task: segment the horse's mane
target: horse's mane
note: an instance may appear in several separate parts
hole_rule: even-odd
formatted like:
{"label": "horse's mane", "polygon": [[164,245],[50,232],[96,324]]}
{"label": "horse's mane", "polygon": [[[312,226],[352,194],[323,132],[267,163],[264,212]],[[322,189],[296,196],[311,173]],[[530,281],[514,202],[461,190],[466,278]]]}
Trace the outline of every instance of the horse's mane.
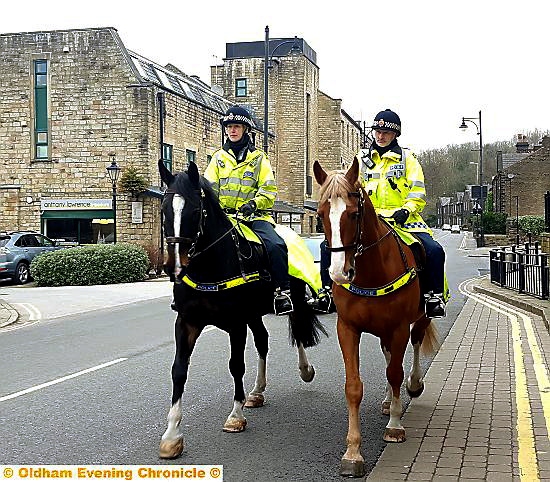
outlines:
{"label": "horse's mane", "polygon": [[[171,187],[175,192],[181,195],[186,199],[195,199],[197,195],[196,189],[189,179],[187,172],[181,172],[176,175],[173,185]],[[222,211],[217,195],[214,191],[210,183],[204,176],[200,176],[199,184],[208,203],[216,209],[217,208]]]}
{"label": "horse's mane", "polygon": [[348,193],[356,191],[361,188],[357,181],[353,186],[346,177],[346,172],[339,170],[327,173],[327,177],[320,189],[320,196],[319,205],[323,204],[331,199],[339,197],[343,199],[346,203],[346,204],[350,202]]}

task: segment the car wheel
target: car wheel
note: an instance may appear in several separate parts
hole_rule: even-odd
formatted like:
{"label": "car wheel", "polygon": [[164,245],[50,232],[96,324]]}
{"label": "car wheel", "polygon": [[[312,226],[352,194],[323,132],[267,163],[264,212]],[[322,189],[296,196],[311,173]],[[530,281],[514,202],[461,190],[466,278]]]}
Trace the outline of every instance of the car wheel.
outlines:
{"label": "car wheel", "polygon": [[28,282],[30,278],[30,272],[29,267],[26,263],[22,262],[21,262],[17,265],[15,273],[15,282],[18,284],[24,284]]}

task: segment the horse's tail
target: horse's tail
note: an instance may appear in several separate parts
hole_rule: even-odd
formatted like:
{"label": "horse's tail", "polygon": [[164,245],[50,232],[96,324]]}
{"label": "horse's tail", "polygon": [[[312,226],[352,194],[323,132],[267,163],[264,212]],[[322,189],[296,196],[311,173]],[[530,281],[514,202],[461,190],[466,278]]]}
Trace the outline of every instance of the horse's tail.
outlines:
{"label": "horse's tail", "polygon": [[421,345],[420,350],[423,355],[430,355],[434,353],[439,349],[440,345],[440,340],[437,328],[433,320],[432,319],[425,329],[424,334]]}
{"label": "horse's tail", "polygon": [[291,277],[290,286],[292,299],[294,310],[289,316],[289,341],[292,346],[296,346],[300,343],[306,348],[316,346],[321,340],[321,335],[323,334],[328,337],[328,333],[318,318],[313,309],[306,301],[306,290],[305,292],[306,283],[302,280]]}

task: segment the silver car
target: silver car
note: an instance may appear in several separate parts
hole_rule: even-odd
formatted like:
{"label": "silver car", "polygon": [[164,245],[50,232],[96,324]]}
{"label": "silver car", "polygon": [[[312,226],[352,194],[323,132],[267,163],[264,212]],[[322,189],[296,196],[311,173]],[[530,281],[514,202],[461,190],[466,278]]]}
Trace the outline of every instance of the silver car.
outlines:
{"label": "silver car", "polygon": [[30,231],[20,231],[22,232],[0,233],[0,278],[11,278],[16,284],[24,284],[31,280],[30,271],[30,265],[33,258],[42,253],[56,250],[64,248],[56,244],[56,242],[41,234]]}

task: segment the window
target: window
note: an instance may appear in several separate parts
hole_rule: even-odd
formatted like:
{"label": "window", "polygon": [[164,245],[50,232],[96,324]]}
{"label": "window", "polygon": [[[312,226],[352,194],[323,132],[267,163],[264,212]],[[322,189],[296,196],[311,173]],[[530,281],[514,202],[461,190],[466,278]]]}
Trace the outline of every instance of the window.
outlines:
{"label": "window", "polygon": [[186,149],[186,153],[187,165],[189,166],[190,163],[195,163],[196,161],[196,152],[192,150]]}
{"label": "window", "polygon": [[48,159],[49,155],[48,142],[48,89],[48,65],[47,60],[34,60],[34,111],[35,119],[34,132],[35,150],[34,155],[35,159]]}
{"label": "window", "polygon": [[173,146],[169,144],[163,144],[162,147],[162,155],[164,164],[166,167],[170,172],[172,171],[173,157]]}
{"label": "window", "polygon": [[247,79],[245,78],[239,78],[241,79],[236,79],[236,83],[235,96],[238,97],[246,97],[247,95]]}

